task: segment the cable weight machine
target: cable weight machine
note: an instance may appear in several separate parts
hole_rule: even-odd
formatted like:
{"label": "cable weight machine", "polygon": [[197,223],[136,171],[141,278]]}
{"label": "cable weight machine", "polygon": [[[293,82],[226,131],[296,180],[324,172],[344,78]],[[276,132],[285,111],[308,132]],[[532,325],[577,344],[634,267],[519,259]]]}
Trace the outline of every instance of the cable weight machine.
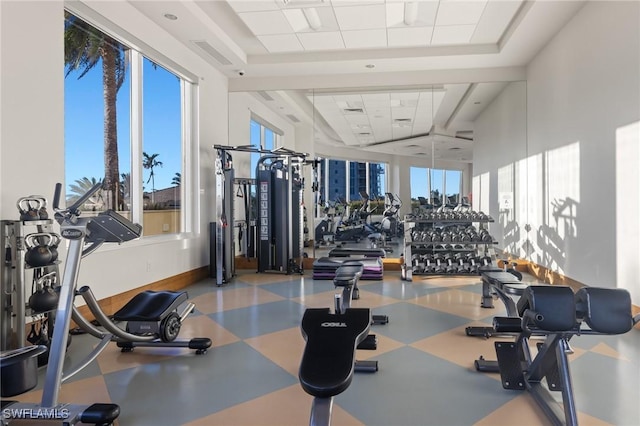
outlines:
{"label": "cable weight machine", "polygon": [[[210,276],[216,279],[216,285],[220,286],[230,281],[235,274],[235,241],[234,228],[239,227],[244,239],[242,245],[248,258],[255,253],[259,272],[302,273],[302,265],[304,238],[303,203],[303,179],[301,173],[307,154],[280,148],[273,151],[258,149],[251,145],[237,146],[213,145],[216,154],[215,167],[216,194],[215,199],[216,222],[210,224]],[[231,152],[259,153],[263,155],[259,161],[256,170],[256,179],[236,177]],[[241,221],[235,221],[234,198],[244,196],[245,219]],[[257,198],[251,201],[252,193]],[[238,192],[234,191],[237,184]]]}
{"label": "cable weight machine", "polygon": [[258,272],[266,272],[303,273],[303,249],[304,243],[303,198],[304,180],[302,176],[302,167],[305,163],[306,154],[280,149],[262,157],[258,162],[256,169],[256,176],[258,203],[257,215],[258,233],[257,255],[258,259]]}

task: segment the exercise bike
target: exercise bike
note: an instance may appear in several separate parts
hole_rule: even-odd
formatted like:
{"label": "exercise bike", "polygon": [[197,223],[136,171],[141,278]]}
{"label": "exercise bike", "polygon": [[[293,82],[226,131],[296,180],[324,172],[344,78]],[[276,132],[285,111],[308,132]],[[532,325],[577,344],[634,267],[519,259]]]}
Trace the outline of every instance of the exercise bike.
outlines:
{"label": "exercise bike", "polygon": [[[101,184],[95,185],[74,204],[64,209],[58,208],[61,192],[61,185],[57,183],[54,199],[55,219],[60,223],[60,235],[69,242],[65,267],[60,286],[53,333],[41,403],[22,403],[14,401],[2,401],[2,411],[0,415],[0,423],[4,425],[14,420],[35,420],[39,422],[50,421],[71,425],[81,422],[90,424],[109,425],[120,415],[120,408],[117,404],[99,403],[88,405],[71,404],[58,402],[59,391],[62,384],[94,360],[107,346],[111,341],[124,342],[140,342],[146,344],[178,346],[178,342],[165,342],[152,331],[137,335],[123,331],[110,321],[100,309],[87,287],[83,287],[86,301],[97,305],[90,309],[96,313],[96,318],[109,332],[100,331],[78,313],[73,304],[76,293],[78,275],[82,258],[92,253],[104,243],[122,243],[138,238],[141,234],[142,228],[113,211],[100,212],[96,217],[80,217],[80,207],[101,188]],[[1,354],[0,363],[2,374],[2,397],[10,397],[27,392],[37,386],[37,357],[47,348],[43,346],[33,346]],[[183,301],[185,296],[167,294],[173,292],[160,292],[146,296],[147,305],[137,303],[129,306],[130,312],[136,312],[140,321],[167,323],[164,340],[178,333],[178,322],[172,313],[178,302]],[[78,324],[100,339],[98,345],[84,359],[67,371],[63,372],[63,367],[69,327],[72,316]],[[211,344],[210,339],[202,338],[180,344],[203,353]]]}

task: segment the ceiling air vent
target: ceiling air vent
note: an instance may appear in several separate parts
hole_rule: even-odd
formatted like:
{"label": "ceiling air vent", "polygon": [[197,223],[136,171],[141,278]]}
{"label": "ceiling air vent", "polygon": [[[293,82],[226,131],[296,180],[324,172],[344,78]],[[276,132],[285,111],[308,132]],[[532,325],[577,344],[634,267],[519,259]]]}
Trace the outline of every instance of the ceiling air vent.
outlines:
{"label": "ceiling air vent", "polygon": [[221,65],[230,65],[233,63],[224,56],[224,55],[214,48],[212,45],[205,41],[192,41],[193,44],[199,47],[202,51],[206,53],[217,62]]}
{"label": "ceiling air vent", "polygon": [[412,121],[412,119],[410,118],[400,118],[392,120],[396,123],[411,123]]}
{"label": "ceiling air vent", "polygon": [[298,123],[301,121],[294,115],[292,114],[287,114],[286,116],[293,122]]}
{"label": "ceiling air vent", "polygon": [[344,109],[343,110],[344,114],[362,114],[364,113],[364,109],[360,108],[346,108]]}
{"label": "ceiling air vent", "polygon": [[413,144],[409,145],[407,145],[406,148],[414,148],[419,147],[419,145]]}
{"label": "ceiling air vent", "polygon": [[368,136],[372,134],[369,132],[361,132],[357,134],[360,136]]}

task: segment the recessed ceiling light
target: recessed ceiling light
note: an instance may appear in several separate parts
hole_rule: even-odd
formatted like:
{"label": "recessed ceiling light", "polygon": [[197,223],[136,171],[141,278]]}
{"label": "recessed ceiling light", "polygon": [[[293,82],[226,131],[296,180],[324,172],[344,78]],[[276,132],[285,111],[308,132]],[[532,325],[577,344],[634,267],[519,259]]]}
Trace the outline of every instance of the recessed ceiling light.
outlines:
{"label": "recessed ceiling light", "polygon": [[375,68],[375,64],[369,64],[365,65],[365,67],[371,69]]}
{"label": "recessed ceiling light", "polygon": [[179,18],[175,15],[170,13],[166,13],[163,15],[166,19],[171,20],[176,20]]}

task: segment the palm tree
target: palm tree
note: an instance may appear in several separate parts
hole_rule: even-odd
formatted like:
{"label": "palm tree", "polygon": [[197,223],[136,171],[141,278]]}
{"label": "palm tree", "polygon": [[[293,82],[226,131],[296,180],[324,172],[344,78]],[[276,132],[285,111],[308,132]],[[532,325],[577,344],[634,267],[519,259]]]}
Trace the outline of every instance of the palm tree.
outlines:
{"label": "palm tree", "polygon": [[78,79],[82,78],[97,65],[101,63],[103,74],[104,126],[104,146],[105,186],[110,192],[110,205],[114,207],[121,205],[118,201],[119,190],[119,176],[116,113],[116,101],[117,93],[124,82],[127,68],[126,53],[127,48],[112,38],[71,14],[65,11],[65,31],[64,35],[66,78],[74,71],[79,71]]}
{"label": "palm tree", "polygon": [[178,172],[177,171],[172,179],[172,180],[171,184],[174,186],[180,186],[181,184],[181,173]]}
{"label": "palm tree", "polygon": [[[83,177],[83,178],[75,180],[75,183],[69,185],[69,190],[67,194],[67,205],[70,205],[74,203],[94,186],[102,181],[101,179]],[[99,189],[86,203],[91,204],[94,210],[100,210],[104,205],[103,190]]]}
{"label": "palm tree", "polygon": [[159,154],[157,153],[150,155],[143,151],[143,168],[150,170],[150,174],[149,178],[146,183],[150,181],[152,185],[151,198],[152,203],[154,202],[153,195],[155,191],[154,176],[154,167],[162,167],[163,163],[157,160]]}

